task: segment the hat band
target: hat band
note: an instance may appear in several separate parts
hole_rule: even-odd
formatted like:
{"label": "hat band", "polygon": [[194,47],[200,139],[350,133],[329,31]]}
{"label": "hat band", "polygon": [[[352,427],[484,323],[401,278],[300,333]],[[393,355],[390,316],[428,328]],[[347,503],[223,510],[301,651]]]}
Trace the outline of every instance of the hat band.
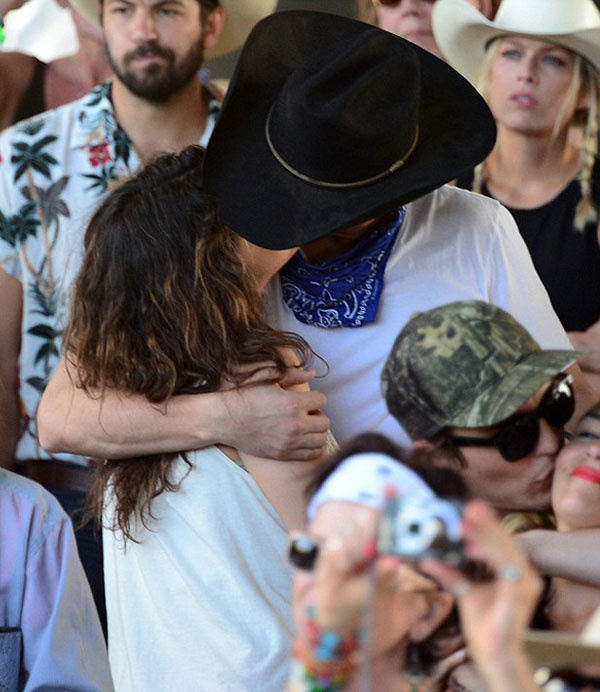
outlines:
{"label": "hat band", "polygon": [[291,166],[279,153],[276,149],[271,139],[269,132],[269,128],[272,111],[275,104],[272,105],[268,115],[265,126],[265,131],[266,139],[272,154],[281,166],[296,177],[306,182],[323,187],[337,189],[354,188],[369,184],[379,180],[393,173],[403,166],[414,151],[418,142],[419,136],[419,127],[417,123],[416,127],[416,131],[414,139],[407,152],[398,160],[393,163],[384,171],[371,177],[357,181],[345,183],[338,183],[318,180],[302,173]]}

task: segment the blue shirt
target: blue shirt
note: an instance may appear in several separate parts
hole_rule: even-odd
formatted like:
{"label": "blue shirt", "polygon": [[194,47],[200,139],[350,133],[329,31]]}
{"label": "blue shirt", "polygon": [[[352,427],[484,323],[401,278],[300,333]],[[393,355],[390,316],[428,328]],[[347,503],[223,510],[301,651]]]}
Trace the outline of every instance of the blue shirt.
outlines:
{"label": "blue shirt", "polygon": [[[27,692],[50,690],[85,692],[109,692],[113,690],[106,649],[98,617],[89,587],[79,559],[71,522],[55,498],[36,483],[0,468],[0,627],[21,630],[25,684],[19,688]],[[0,660],[0,670],[7,674],[10,661]],[[0,632],[0,638],[15,637],[13,632]],[[0,651],[10,655],[11,648],[0,645]]]}

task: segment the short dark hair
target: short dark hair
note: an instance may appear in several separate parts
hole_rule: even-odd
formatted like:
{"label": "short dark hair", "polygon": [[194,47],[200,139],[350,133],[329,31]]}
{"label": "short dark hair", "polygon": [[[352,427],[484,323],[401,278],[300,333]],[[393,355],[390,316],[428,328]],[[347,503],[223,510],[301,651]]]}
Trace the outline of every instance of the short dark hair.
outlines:
{"label": "short dark hair", "polygon": [[214,10],[221,6],[220,0],[197,0],[200,4],[201,10],[201,18],[203,22]]}

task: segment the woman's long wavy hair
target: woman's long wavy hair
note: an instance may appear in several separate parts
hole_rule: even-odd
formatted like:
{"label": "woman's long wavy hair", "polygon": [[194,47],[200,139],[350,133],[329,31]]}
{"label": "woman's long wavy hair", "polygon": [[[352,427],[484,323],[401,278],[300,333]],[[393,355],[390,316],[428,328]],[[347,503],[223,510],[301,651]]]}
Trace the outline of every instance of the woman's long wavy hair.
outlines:
{"label": "woman's long wavy hair", "polygon": [[[176,394],[218,391],[225,381],[237,387],[259,380],[281,381],[287,369],[279,348],[292,348],[303,365],[311,355],[308,345],[297,335],[275,331],[264,322],[262,293],[238,256],[238,237],[219,223],[214,204],[201,186],[202,149],[190,146],[178,155],[163,155],[110,194],[91,219],[85,235],[85,252],[82,267],[75,283],[70,320],[65,336],[66,361],[78,385],[91,396],[102,397],[105,388],[143,395],[157,406]],[[169,479],[169,467],[177,454],[165,454],[125,460],[107,461],[99,465],[89,504],[98,524],[102,521],[103,492],[110,486],[114,511],[111,529],[120,529],[127,538],[133,539],[133,521],[137,516],[147,528],[153,497],[179,487]],[[274,366],[261,378],[266,363]]]}

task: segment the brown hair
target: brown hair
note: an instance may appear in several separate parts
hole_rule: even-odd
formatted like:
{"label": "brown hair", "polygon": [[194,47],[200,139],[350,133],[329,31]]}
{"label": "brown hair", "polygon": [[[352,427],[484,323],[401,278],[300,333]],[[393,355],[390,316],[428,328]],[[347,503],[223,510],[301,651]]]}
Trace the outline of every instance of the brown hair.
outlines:
{"label": "brown hair", "polygon": [[[264,321],[261,291],[238,257],[238,237],[219,224],[213,202],[202,189],[200,170],[203,151],[198,147],[188,147],[179,155],[163,155],[110,194],[91,219],[85,235],[85,255],[74,289],[70,320],[65,336],[67,364],[76,369],[77,384],[92,396],[99,388],[101,396],[106,387],[143,395],[157,405],[175,394],[217,391],[225,380],[239,388],[250,380],[279,381],[287,371],[280,347],[293,348],[303,366],[311,355],[308,345],[298,336],[273,330]],[[169,479],[169,466],[177,454],[162,454],[137,459],[106,461],[99,467],[91,498],[92,509],[99,523],[104,492],[110,485],[114,507],[113,529],[120,528],[127,538],[132,538],[132,519],[136,513],[146,527],[152,499],[162,492],[178,489]],[[273,366],[269,376],[259,377],[266,363]]]}

